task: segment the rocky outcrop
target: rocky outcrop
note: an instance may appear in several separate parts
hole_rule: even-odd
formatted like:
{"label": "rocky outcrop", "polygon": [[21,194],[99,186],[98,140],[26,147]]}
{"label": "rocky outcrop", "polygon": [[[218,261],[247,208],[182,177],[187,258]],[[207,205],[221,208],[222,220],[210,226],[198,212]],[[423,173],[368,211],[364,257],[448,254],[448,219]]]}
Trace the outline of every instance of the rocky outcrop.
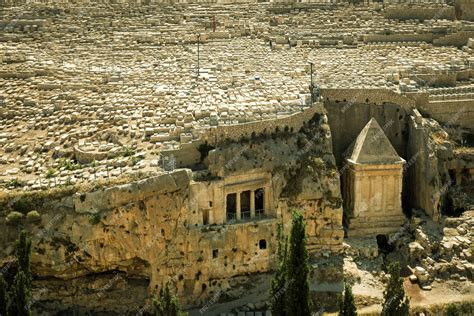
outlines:
{"label": "rocky outcrop", "polygon": [[341,251],[344,233],[342,227],[342,202],[339,177],[334,157],[332,153],[331,134],[327,119],[326,111],[320,106],[320,111],[298,131],[293,133],[283,127],[268,138],[257,135],[242,139],[238,142],[223,142],[215,149],[209,152],[207,159],[209,170],[215,177],[224,177],[258,171],[272,173],[274,204],[278,206],[277,216],[282,219],[287,230],[291,221],[291,209],[301,209],[306,220],[309,238],[308,245],[311,252],[320,251]]}
{"label": "rocky outcrop", "polygon": [[445,130],[434,120],[422,118],[418,111],[414,109],[409,121],[409,138],[406,168],[408,173],[410,187],[418,189],[409,191],[409,199],[412,207],[423,209],[432,219],[436,221],[440,219],[443,203],[443,197],[450,185],[451,180],[446,167],[446,163],[453,155],[453,150],[454,146]]}
{"label": "rocky outcrop", "polygon": [[467,211],[460,217],[442,217],[441,225],[439,225],[421,211],[415,211],[413,216],[404,234],[400,235],[394,243],[398,253],[404,255],[407,263],[411,268],[413,275],[409,278],[413,282],[418,282],[423,289],[430,290],[430,283],[435,280],[455,280],[460,281],[473,280],[474,272],[472,249],[473,238],[472,234],[474,222],[472,219],[473,211]]}
{"label": "rocky outcrop", "polygon": [[[221,144],[204,159],[208,169],[208,179],[194,180],[199,177],[188,169],[179,169],[118,185],[86,191],[70,191],[56,198],[44,196],[43,203],[33,203],[42,216],[38,224],[24,223],[33,236],[32,270],[36,277],[35,306],[37,311],[81,312],[89,309],[124,314],[150,308],[150,296],[168,280],[175,284],[177,293],[185,306],[198,306],[217,293],[226,292],[235,278],[255,273],[267,272],[273,270],[277,225],[282,221],[287,232],[291,227],[291,210],[300,208],[307,222],[308,247],[314,263],[317,257],[341,250],[343,237],[342,222],[342,207],[339,181],[331,145],[331,136],[323,107],[319,112],[297,132],[283,131],[270,137],[256,137],[239,143],[227,142]],[[268,181],[272,193],[268,195],[265,217],[228,223],[224,220],[211,222],[204,217],[205,205],[213,204],[214,219],[218,218],[218,212],[225,212],[224,196],[218,191],[230,183],[226,179],[241,181]],[[11,245],[16,236],[16,229],[9,224],[2,244]],[[4,247],[4,265],[13,259],[13,249]],[[134,299],[124,298],[127,288],[133,293]],[[343,274],[330,274],[340,280]],[[5,207],[12,208],[13,203],[4,203]],[[325,277],[318,274],[317,283]],[[67,279],[67,286],[60,285]]]}

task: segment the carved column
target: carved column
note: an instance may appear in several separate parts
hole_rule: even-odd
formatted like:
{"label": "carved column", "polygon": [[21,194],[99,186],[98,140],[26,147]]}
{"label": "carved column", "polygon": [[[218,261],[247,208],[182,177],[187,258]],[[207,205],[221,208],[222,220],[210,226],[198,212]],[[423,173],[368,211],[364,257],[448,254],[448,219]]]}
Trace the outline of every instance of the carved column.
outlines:
{"label": "carved column", "polygon": [[462,170],[458,169],[456,169],[455,178],[456,180],[454,184],[456,185],[460,185],[462,181]]}
{"label": "carved column", "polygon": [[241,218],[241,192],[237,192],[236,195],[236,220],[240,220]]}
{"label": "carved column", "polygon": [[270,194],[270,188],[269,186],[265,186],[264,188],[264,192],[263,209],[263,214],[267,215],[270,214],[271,207]]}
{"label": "carved column", "polygon": [[253,218],[255,217],[255,192],[256,191],[252,190],[250,192],[250,217]]}
{"label": "carved column", "polygon": [[361,190],[361,185],[362,179],[361,175],[358,174],[354,172],[351,175],[353,179],[353,193],[354,191],[353,198],[354,201],[353,206],[353,218],[354,218],[358,217],[360,212],[361,212],[360,207],[363,201],[364,197]]}

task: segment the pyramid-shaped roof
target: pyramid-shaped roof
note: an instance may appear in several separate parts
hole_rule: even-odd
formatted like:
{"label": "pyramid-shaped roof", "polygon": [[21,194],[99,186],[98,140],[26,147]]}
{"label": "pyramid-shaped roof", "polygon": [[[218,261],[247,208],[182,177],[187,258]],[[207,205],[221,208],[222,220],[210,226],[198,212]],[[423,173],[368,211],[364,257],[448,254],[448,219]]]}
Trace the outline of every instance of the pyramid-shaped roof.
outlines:
{"label": "pyramid-shaped roof", "polygon": [[353,162],[363,164],[390,164],[403,162],[404,160],[399,156],[386,136],[384,132],[376,120],[372,118],[361,131],[358,136],[349,149],[349,157],[346,157]]}

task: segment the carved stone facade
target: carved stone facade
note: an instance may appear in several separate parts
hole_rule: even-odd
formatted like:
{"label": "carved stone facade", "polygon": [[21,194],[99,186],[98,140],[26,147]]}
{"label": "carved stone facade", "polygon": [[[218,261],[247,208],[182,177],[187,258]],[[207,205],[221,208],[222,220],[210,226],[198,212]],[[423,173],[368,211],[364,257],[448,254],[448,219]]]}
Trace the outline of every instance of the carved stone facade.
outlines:
{"label": "carved stone facade", "polygon": [[350,224],[348,234],[350,236],[373,236],[377,234],[386,234],[396,231],[404,221],[404,216],[402,211],[401,198],[403,178],[403,169],[405,162],[396,152],[376,120],[372,118],[360,133],[350,149],[350,156],[345,159],[345,205],[348,212]]}
{"label": "carved stone facade", "polygon": [[195,219],[195,224],[201,225],[233,223],[249,220],[253,220],[274,217],[276,216],[274,208],[273,190],[271,174],[267,172],[255,172],[225,177],[224,179],[207,182],[196,182],[191,184],[191,203],[197,211],[198,216]]}

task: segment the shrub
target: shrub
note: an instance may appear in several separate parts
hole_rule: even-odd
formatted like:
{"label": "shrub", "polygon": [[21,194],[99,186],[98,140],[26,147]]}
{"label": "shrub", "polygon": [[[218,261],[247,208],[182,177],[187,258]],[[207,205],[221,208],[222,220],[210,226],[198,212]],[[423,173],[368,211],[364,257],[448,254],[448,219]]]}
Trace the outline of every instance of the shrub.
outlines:
{"label": "shrub", "polygon": [[0,315],[6,315],[9,307],[9,302],[8,285],[5,280],[2,273],[1,275],[0,273]]}
{"label": "shrub", "polygon": [[453,303],[448,305],[445,310],[446,314],[446,316],[456,316],[473,315],[474,309],[474,303],[470,302],[461,302],[459,303]]}
{"label": "shrub", "polygon": [[58,160],[58,164],[59,168],[65,168],[65,170],[77,170],[81,168],[81,164],[74,161],[70,159],[64,158],[62,158]]}
{"label": "shrub", "polygon": [[14,224],[18,224],[21,220],[23,218],[23,214],[19,212],[13,211],[9,213],[6,218],[7,223]]}
{"label": "shrub", "polygon": [[33,197],[31,196],[26,195],[22,195],[17,200],[12,203],[12,207],[14,211],[20,212],[24,214],[28,212],[30,210],[34,208],[34,204]]}
{"label": "shrub", "polygon": [[26,217],[29,222],[37,222],[41,220],[41,217],[39,213],[35,210],[34,210],[27,213]]}
{"label": "shrub", "polygon": [[89,223],[93,225],[98,224],[100,221],[101,217],[99,213],[94,213],[96,214],[90,214],[89,217]]}
{"label": "shrub", "polygon": [[47,172],[45,176],[45,177],[49,179],[49,178],[53,178],[54,177],[56,173],[56,169],[52,168],[48,168]]}
{"label": "shrub", "polygon": [[7,182],[7,186],[9,187],[16,188],[23,186],[22,185],[17,178],[13,178],[15,179],[12,179]]}
{"label": "shrub", "polygon": [[124,157],[129,157],[135,155],[135,150],[132,148],[125,146],[124,146],[122,150],[121,155]]}
{"label": "shrub", "polygon": [[153,303],[154,315],[159,316],[184,316],[188,313],[183,312],[180,307],[179,302],[177,298],[170,288],[170,282],[168,281],[160,290],[159,297],[153,299]]}
{"label": "shrub", "polygon": [[446,311],[446,316],[460,316],[460,313],[458,309],[455,304],[451,304],[447,306]]}

